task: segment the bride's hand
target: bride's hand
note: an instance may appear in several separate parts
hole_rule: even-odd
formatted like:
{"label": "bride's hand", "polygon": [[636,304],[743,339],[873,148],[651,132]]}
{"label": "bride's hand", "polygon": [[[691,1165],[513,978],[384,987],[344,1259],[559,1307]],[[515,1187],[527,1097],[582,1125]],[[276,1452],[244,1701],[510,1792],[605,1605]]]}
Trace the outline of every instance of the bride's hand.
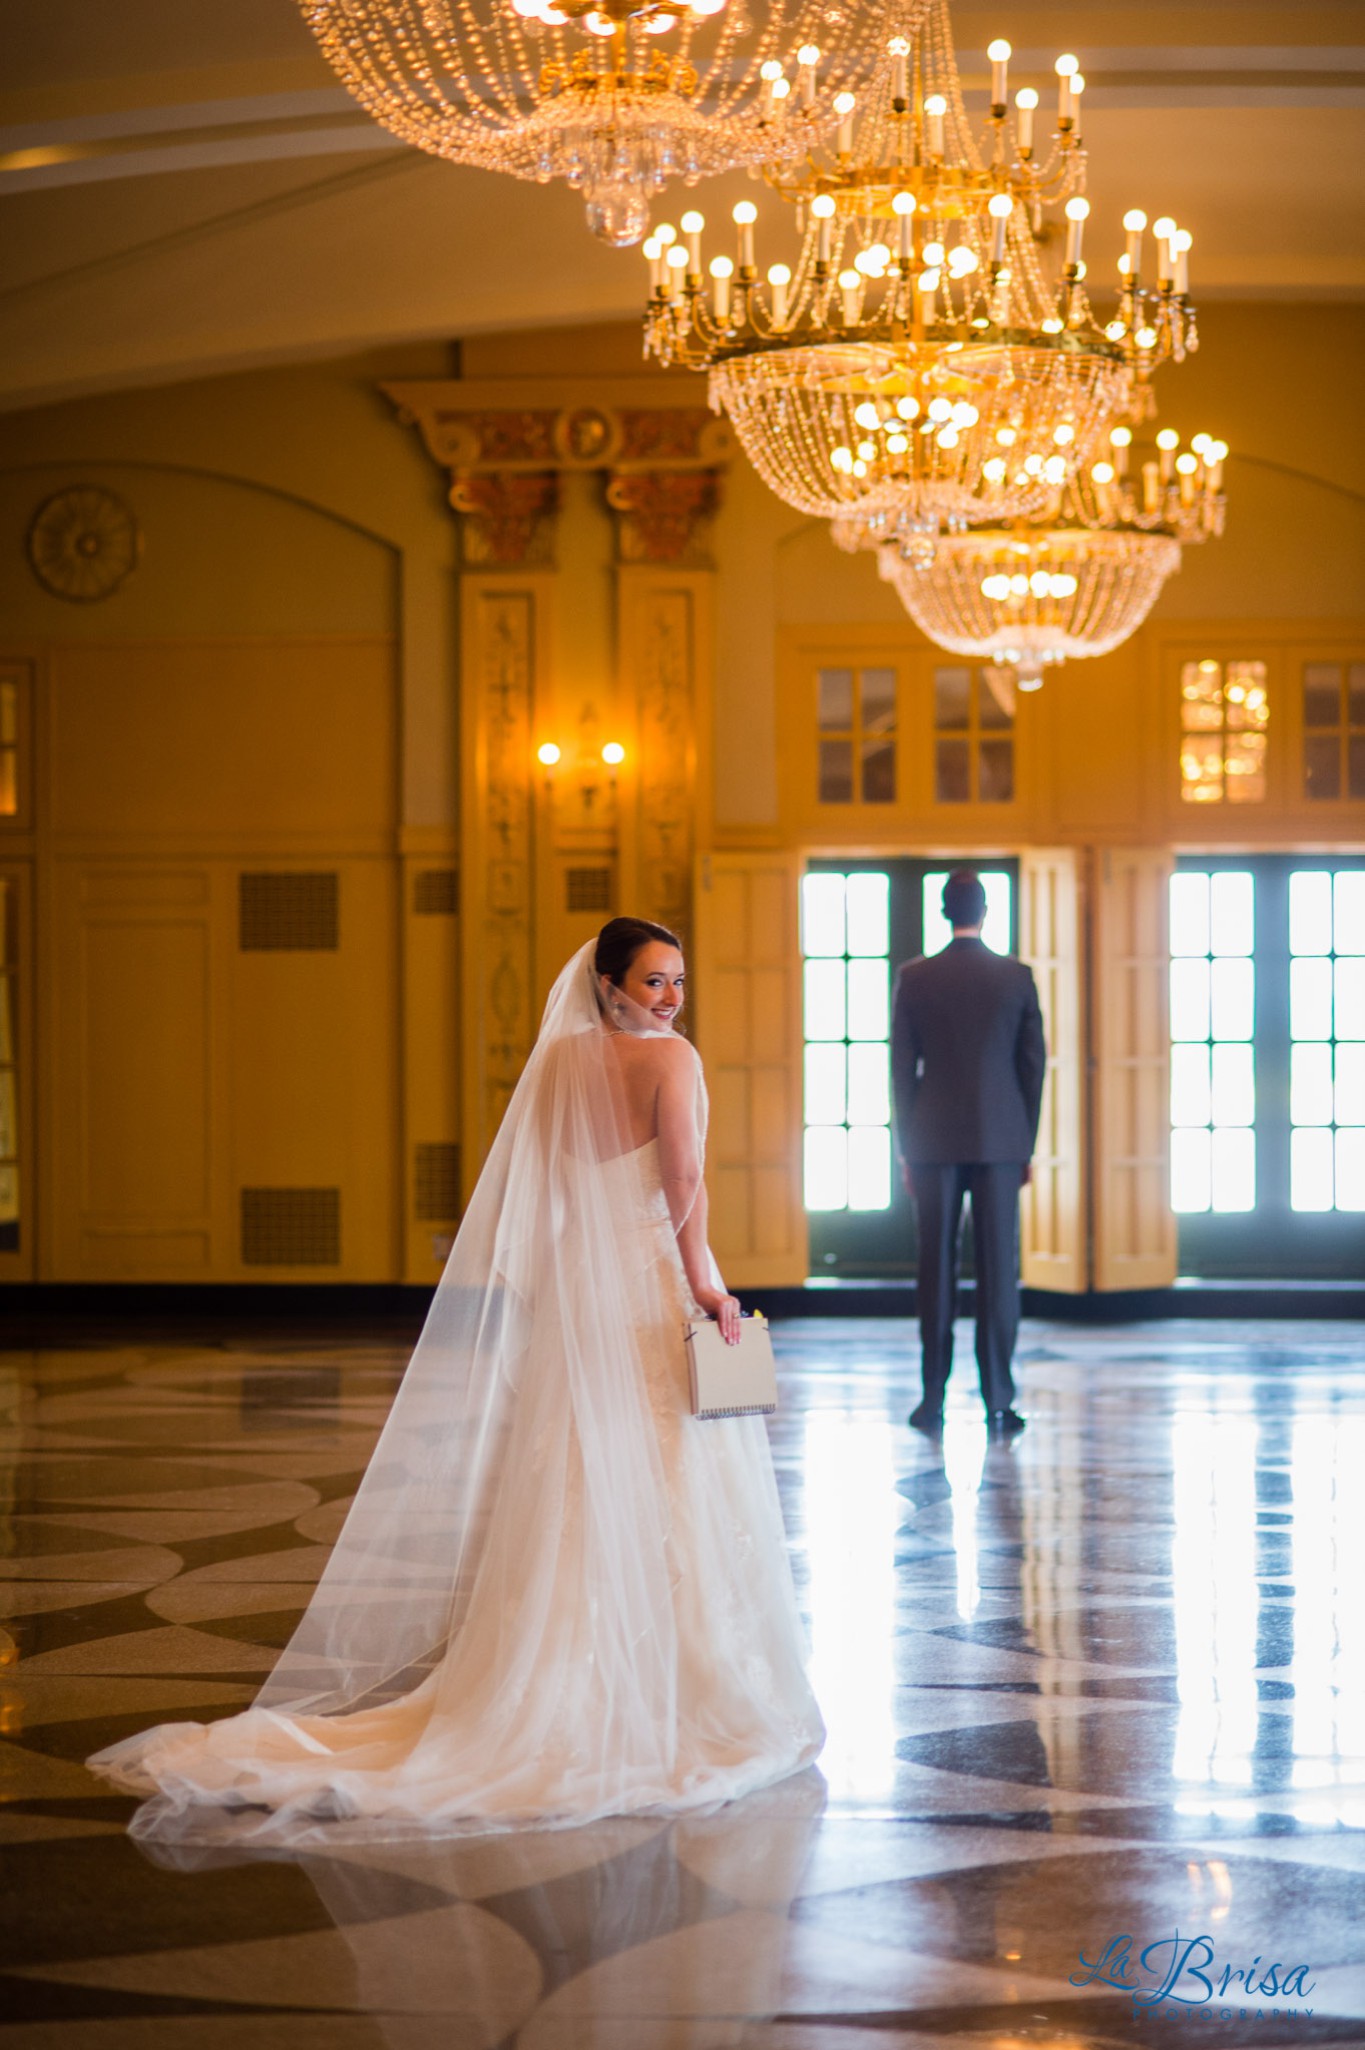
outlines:
{"label": "bride's hand", "polygon": [[719,1323],[722,1337],[727,1344],[738,1344],[740,1337],[740,1305],[738,1299],[718,1288],[707,1287],[694,1291],[695,1301],[704,1314],[715,1318]]}

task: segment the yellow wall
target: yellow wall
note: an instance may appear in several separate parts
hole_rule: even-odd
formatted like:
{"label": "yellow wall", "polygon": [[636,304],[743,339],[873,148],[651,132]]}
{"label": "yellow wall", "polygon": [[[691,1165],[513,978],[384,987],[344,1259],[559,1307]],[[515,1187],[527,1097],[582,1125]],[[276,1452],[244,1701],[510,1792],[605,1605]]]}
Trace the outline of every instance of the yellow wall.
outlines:
{"label": "yellow wall", "polygon": [[[481,647],[466,604],[462,679],[458,521],[445,501],[449,480],[378,388],[381,381],[450,376],[451,352],[432,346],[97,397],[5,418],[0,433],[0,648],[32,688],[25,814],[0,830],[0,861],[17,881],[28,1036],[22,1252],[0,1271],[54,1278],[432,1278],[506,1075],[485,1072],[492,1001],[478,981],[492,941],[455,908],[484,858],[476,763],[459,759],[462,713],[472,734]],[[678,863],[651,833],[677,795],[674,755],[686,790],[685,865],[708,848],[791,858],[813,848],[1362,844],[1361,806],[1306,807],[1297,795],[1295,665],[1315,647],[1361,653],[1365,508],[1358,489],[1364,318],[1354,306],[1213,306],[1198,358],[1157,378],[1164,418],[1188,433],[1205,426],[1231,443],[1227,539],[1191,550],[1146,628],[1112,657],[1070,666],[1020,709],[1020,800],[992,816],[915,800],[834,819],[810,801],[811,681],[819,661],[880,647],[903,672],[906,758],[927,753],[930,654],[869,558],[850,558],[772,497],[736,455],[712,535],[716,568],[662,577],[622,566],[600,473],[565,472],[551,564],[537,575],[525,731],[590,753],[613,733],[632,744],[627,767],[588,804],[576,770],[549,784],[525,768],[527,899],[511,916],[527,982],[516,998],[523,1037],[555,966],[598,917],[568,908],[567,870],[605,865],[618,908],[636,908]],[[1188,652],[1262,653],[1272,667],[1271,795],[1265,806],[1198,810],[1179,803],[1175,665]],[[643,373],[633,330],[487,337],[464,348],[459,403],[700,404],[702,383]],[[131,505],[146,537],[141,565],[115,597],[84,608],[44,594],[23,565],[23,537],[37,504],[70,482],[103,483]],[[340,1189],[341,1254],[327,1266],[243,1264],[242,1189]],[[337,948],[242,950],[241,876],[334,873],[342,912]],[[651,665],[678,620],[689,642],[682,737],[645,704]]]}

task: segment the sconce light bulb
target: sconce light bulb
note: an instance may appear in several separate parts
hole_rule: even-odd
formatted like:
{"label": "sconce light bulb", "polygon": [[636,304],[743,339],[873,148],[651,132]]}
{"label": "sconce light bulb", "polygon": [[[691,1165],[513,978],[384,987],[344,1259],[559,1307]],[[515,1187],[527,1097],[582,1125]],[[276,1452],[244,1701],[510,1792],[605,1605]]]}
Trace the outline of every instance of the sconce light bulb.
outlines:
{"label": "sconce light bulb", "polygon": [[537,751],[537,759],[545,767],[553,767],[561,760],[561,748],[553,742],[547,742],[540,745]]}
{"label": "sconce light bulb", "polygon": [[620,742],[607,742],[602,746],[601,755],[603,762],[612,767],[618,766],[624,762],[626,755],[626,750]]}

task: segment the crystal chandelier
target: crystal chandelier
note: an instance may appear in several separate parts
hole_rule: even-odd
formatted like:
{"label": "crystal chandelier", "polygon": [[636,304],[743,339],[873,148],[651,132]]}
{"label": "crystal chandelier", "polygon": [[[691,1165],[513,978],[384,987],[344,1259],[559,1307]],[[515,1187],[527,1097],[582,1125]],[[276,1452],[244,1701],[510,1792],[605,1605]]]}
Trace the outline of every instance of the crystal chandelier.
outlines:
{"label": "crystal chandelier", "polygon": [[[773,263],[762,281],[755,258],[753,202],[736,205],[737,259],[721,254],[703,271],[701,215],[684,215],[682,238],[665,222],[644,246],[652,268],[645,351],[661,362],[709,370],[712,404],[729,415],[748,457],[778,496],[804,513],[858,524],[861,540],[930,552],[937,534],[1033,514],[1095,454],[1112,423],[1145,413],[1152,369],[1198,345],[1187,280],[1189,238],[1170,219],[1157,222],[1158,278],[1154,289],[1140,276],[1144,215],[1132,213],[1113,315],[1101,325],[1087,298],[1082,243],[1088,210],[1080,114],[1084,85],[1074,56],[1058,59],[1056,127],[1041,150],[1034,141],[1038,92],[1026,87],[1008,105],[1008,44],[991,45],[992,101],[979,147],[964,106],[944,0],[929,0],[912,31],[888,36],[866,90],[836,99],[840,125],[833,149],[812,151],[800,169],[768,168],[768,183],[793,205],[800,244],[793,264]],[[1063,210],[1064,258],[1045,266],[1051,212]]]}
{"label": "crystal chandelier", "polygon": [[[1180,568],[1182,546],[1222,534],[1224,522],[1223,467],[1227,446],[1202,434],[1182,453],[1174,429],[1159,433],[1156,452],[1135,471],[1130,464],[1131,429],[1123,425],[1110,432],[1110,455],[1068,482],[1044,516],[1032,522],[978,528],[941,539],[931,564],[924,568],[888,544],[877,550],[880,573],[895,586],[911,618],[927,637],[949,652],[1017,671],[1020,689],[1037,689],[1050,666],[1106,654],[1126,640],[1146,618],[1168,577]],[[866,545],[860,531],[835,523],[834,539],[847,548]]]}
{"label": "crystal chandelier", "polygon": [[793,165],[838,119],[833,103],[849,80],[864,74],[889,33],[912,21],[923,0],[844,6],[836,0],[753,0],[752,24],[743,0],[301,0],[302,10],[328,61],[349,91],[378,122],[406,142],[438,156],[544,183],[560,178],[583,194],[592,230],[616,246],[638,241],[647,226],[651,198],[674,176],[687,182],[745,165]]}

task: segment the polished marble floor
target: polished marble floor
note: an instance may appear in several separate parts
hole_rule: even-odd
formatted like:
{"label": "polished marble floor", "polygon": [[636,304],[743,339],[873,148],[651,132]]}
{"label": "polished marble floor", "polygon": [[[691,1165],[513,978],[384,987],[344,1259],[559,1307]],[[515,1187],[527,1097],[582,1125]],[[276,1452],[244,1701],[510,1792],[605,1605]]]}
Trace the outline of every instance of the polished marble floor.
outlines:
{"label": "polished marble floor", "polygon": [[1021,1343],[1022,1439],[988,1446],[964,1344],[941,1448],[904,1428],[916,1381],[907,1325],[832,1319],[780,1328],[785,1403],[772,1431],[818,1691],[831,1732],[820,1769],[712,1816],[283,1861],[208,1853],[157,1864],[123,1834],[131,1807],[84,1771],[90,1750],[158,1719],[219,1716],[248,1700],[307,1597],[406,1357],[401,1340],[274,1337],[0,1353],[0,2050],[804,2050],[886,2050],[899,2045],[1365,2044],[1365,1336],[1356,1324],[1165,1324],[1098,1330],[1031,1324]]}

